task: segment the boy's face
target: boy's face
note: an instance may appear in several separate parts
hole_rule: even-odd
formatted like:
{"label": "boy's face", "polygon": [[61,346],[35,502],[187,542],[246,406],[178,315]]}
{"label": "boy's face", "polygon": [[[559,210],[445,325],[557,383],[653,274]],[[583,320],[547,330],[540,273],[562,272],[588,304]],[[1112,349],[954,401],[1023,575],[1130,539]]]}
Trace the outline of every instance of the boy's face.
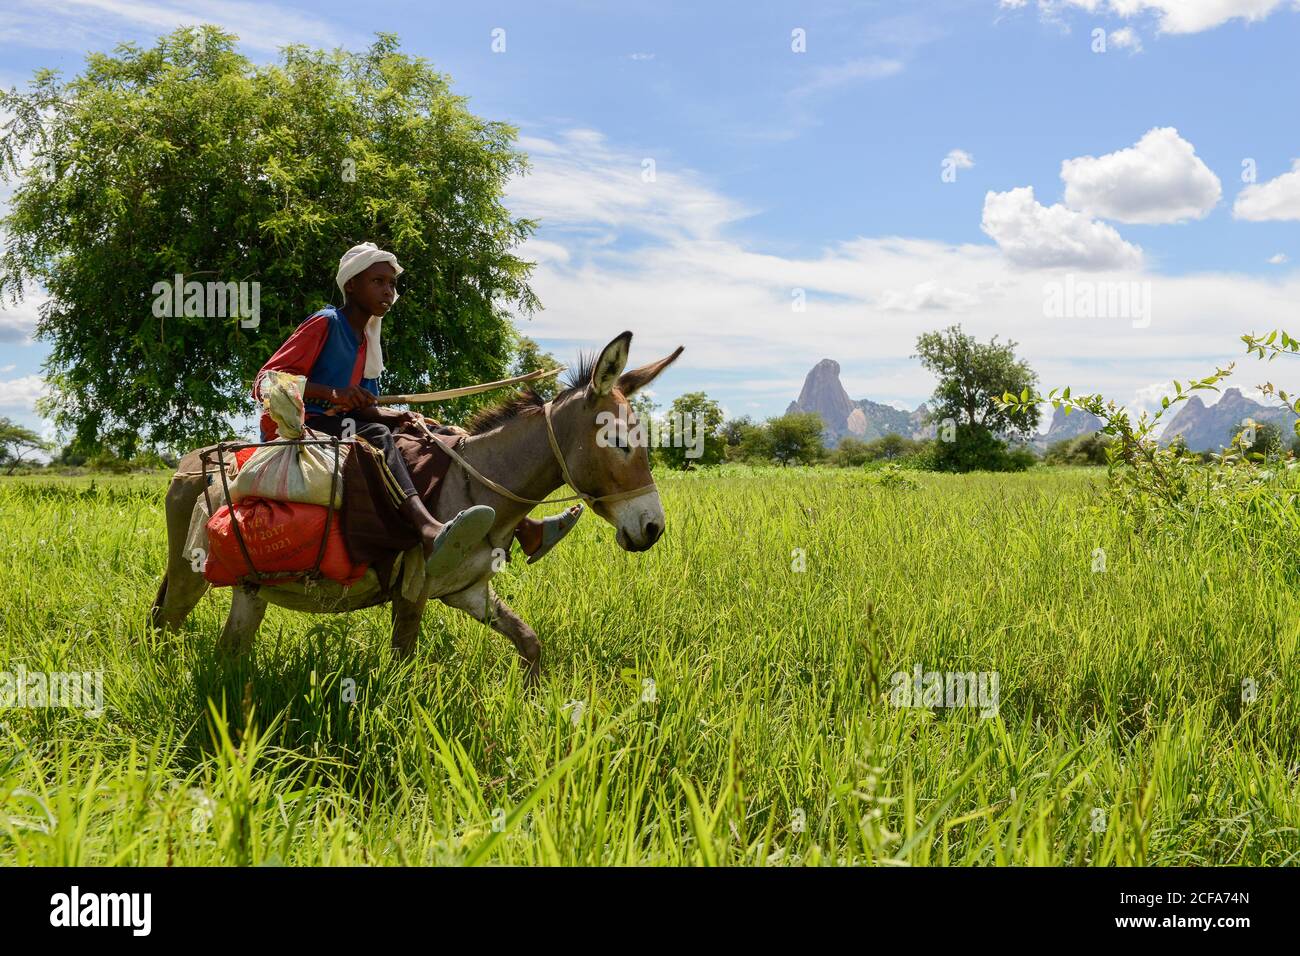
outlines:
{"label": "boy's face", "polygon": [[381,261],[369,267],[346,282],[344,288],[348,301],[356,304],[369,316],[383,316],[391,307],[397,294],[396,283],[397,274],[393,264]]}

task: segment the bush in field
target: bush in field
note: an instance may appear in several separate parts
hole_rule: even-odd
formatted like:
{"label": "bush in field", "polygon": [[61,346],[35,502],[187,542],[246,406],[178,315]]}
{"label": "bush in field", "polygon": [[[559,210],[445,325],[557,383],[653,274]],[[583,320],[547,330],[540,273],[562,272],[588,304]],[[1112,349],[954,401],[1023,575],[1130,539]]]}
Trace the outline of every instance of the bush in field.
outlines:
{"label": "bush in field", "polygon": [[982,344],[955,325],[943,331],[927,333],[918,338],[916,356],[939,380],[929,407],[928,420],[933,423],[953,423],[956,432],[951,441],[941,441],[935,450],[938,471],[1023,470],[1035,461],[1031,452],[1009,449],[1006,440],[1027,439],[1038,424],[1039,410],[1035,404],[1005,405],[998,399],[1007,392],[1028,395],[1038,378],[1029,366],[1015,356],[1015,341],[999,344],[996,337]]}
{"label": "bush in field", "polygon": [[1044,457],[1044,463],[1050,465],[1104,465],[1108,463],[1107,449],[1111,446],[1111,439],[1099,432],[1089,434],[1054,442],[1048,449]]}
{"label": "bush in field", "polygon": [[850,436],[842,439],[829,458],[832,464],[847,467],[859,467],[870,462],[890,462],[917,454],[925,447],[924,443],[891,432],[875,440],[868,442]]}
{"label": "bush in field", "polygon": [[842,439],[829,456],[830,463],[840,467],[858,467],[873,459],[868,450],[868,443],[860,439],[849,436]]}
{"label": "bush in field", "polygon": [[815,413],[792,413],[771,419],[766,424],[771,458],[781,464],[812,464],[826,456],[822,438],[824,426],[820,416]]}
{"label": "bush in field", "polygon": [[959,424],[955,429],[952,441],[939,440],[933,443],[932,450],[933,470],[949,472],[994,471],[1024,471],[1036,462],[1036,457],[1029,449],[1022,447],[1012,448],[988,429],[978,425]]}
{"label": "bush in field", "polygon": [[1282,447],[1282,432],[1280,426],[1270,422],[1257,423],[1252,421],[1243,427],[1234,429],[1229,436],[1229,446],[1240,445],[1247,456],[1257,456],[1261,458],[1280,456]]}
{"label": "bush in field", "polygon": [[772,462],[783,465],[816,463],[824,459],[827,453],[822,440],[823,422],[816,413],[793,413],[771,418],[759,425],[746,418],[726,423],[721,430],[721,436],[726,445],[725,452],[727,461]]}
{"label": "bush in field", "polygon": [[[1175,394],[1162,400],[1161,407],[1153,415],[1144,411],[1135,419],[1126,409],[1098,394],[1072,395],[1070,389],[1053,390],[1047,395],[1005,394],[1001,400],[1008,409],[1042,402],[1094,414],[1105,423],[1099,433],[1110,440],[1108,483],[1111,499],[1139,532],[1162,531],[1199,526],[1290,555],[1300,544],[1300,467],[1294,459],[1279,457],[1280,435],[1260,428],[1240,430],[1224,453],[1205,456],[1189,452],[1181,438],[1163,446],[1156,437],[1165,412],[1198,390],[1213,390],[1233,372],[1233,364],[1205,378],[1187,383],[1174,382]],[[1243,336],[1249,352],[1261,358],[1300,352],[1300,342],[1281,331],[1265,337]],[[1268,383],[1260,387],[1266,395],[1275,395],[1300,415],[1300,400]]]}

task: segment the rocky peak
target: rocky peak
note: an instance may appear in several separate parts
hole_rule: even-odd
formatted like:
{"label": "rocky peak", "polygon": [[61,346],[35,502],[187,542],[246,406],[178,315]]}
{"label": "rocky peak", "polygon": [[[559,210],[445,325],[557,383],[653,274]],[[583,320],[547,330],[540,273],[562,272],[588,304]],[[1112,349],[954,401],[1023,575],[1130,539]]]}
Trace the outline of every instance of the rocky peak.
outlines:
{"label": "rocky peak", "polygon": [[807,375],[798,398],[786,412],[815,412],[821,417],[828,430],[837,433],[843,432],[848,418],[855,407],[839,379],[840,364],[832,359],[826,358],[817,363]]}
{"label": "rocky peak", "polygon": [[818,414],[824,423],[828,440],[833,444],[847,435],[866,440],[872,440],[891,432],[910,437],[917,437],[924,429],[924,406],[911,413],[865,399],[857,401],[850,399],[839,378],[841,367],[835,360],[827,358],[818,362],[807,375],[798,399],[789,405],[786,413],[809,412]]}

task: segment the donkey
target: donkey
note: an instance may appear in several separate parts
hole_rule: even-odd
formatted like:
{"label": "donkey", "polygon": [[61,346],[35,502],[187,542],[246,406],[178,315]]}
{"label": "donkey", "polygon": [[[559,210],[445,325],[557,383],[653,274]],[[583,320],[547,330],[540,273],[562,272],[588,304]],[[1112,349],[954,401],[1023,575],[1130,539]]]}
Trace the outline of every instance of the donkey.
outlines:
{"label": "donkey", "polygon": [[[626,331],[605,346],[594,363],[581,362],[568,387],[548,402],[528,390],[475,417],[441,484],[434,515],[443,522],[470,505],[491,505],[497,518],[482,544],[451,574],[427,582],[415,600],[398,587],[356,588],[329,596],[324,588],[247,584],[233,588],[231,608],[217,645],[222,654],[239,658],[250,650],[268,603],[314,613],[350,611],[391,601],[393,653],[402,658],[414,652],[424,607],[430,597],[465,612],[507,637],[517,649],[529,684],[540,676],[541,646],[536,634],[492,589],[491,580],[501,564],[493,556],[508,553],[514,526],[537,504],[566,482],[600,517],[615,527],[617,545],[633,553],[649,549],[665,532],[665,519],[644,443],[597,440],[609,415],[635,422],[625,400],[655,380],[684,351],[682,347],[657,362],[625,372],[632,335]],[[184,550],[190,516],[207,480],[197,450],[182,458],[165,500],[168,546],[167,567],[149,618],[152,625],[166,632],[178,629],[210,586],[201,573],[194,570]]]}

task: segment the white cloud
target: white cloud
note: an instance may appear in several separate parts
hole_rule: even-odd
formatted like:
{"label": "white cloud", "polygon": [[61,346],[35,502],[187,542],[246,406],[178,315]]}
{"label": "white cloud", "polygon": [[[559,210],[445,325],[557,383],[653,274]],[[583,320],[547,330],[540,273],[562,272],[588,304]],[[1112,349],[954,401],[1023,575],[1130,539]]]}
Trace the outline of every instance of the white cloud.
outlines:
{"label": "white cloud", "polygon": [[1180,137],[1175,128],[1152,128],[1135,145],[1100,157],[1086,156],[1063,161],[1060,175],[1065,184],[1064,201],[1067,206],[1088,214],[1127,223],[1156,224],[1203,218],[1218,202],[1222,194],[1220,180],[1196,154],[1192,144]]}
{"label": "white cloud", "polygon": [[[561,148],[552,143],[542,150],[531,148],[533,168],[528,175],[512,180],[506,192],[515,213],[544,220],[553,228],[571,229],[608,238],[618,232],[632,232],[665,238],[687,235],[703,238],[713,235],[721,226],[749,215],[748,210],[703,185],[693,172],[674,167],[669,156],[619,154],[609,148],[600,132],[582,129],[566,131]],[[646,181],[651,169],[654,181]]]}
{"label": "white cloud", "polygon": [[880,298],[879,308],[885,311],[917,312],[924,311],[961,311],[969,308],[978,303],[979,297],[975,295],[950,288],[933,280],[915,285],[908,291],[886,290]]}
{"label": "white cloud", "polygon": [[1113,227],[1059,204],[1046,207],[1035,201],[1033,187],[1022,187],[1001,193],[990,191],[985,196],[981,229],[995,241],[1011,263],[1028,268],[1069,267],[1092,270],[1138,268],[1142,262],[1142,249],[1125,241]]}
{"label": "white cloud", "polygon": [[[828,355],[842,364],[842,379],[854,398],[894,399],[913,409],[933,390],[933,379],[912,357],[917,335],[959,320],[964,330],[983,339],[996,335],[1014,340],[1046,388],[1067,386],[1125,400],[1150,383],[1203,376],[1243,355],[1238,335],[1251,329],[1286,327],[1300,298],[1300,275],[1274,271],[1267,278],[1228,273],[1165,275],[1136,270],[1137,252],[1117,238],[1101,242],[1125,267],[1089,273],[1088,280],[1150,282],[1150,325],[1135,329],[1132,319],[1045,319],[1044,283],[1065,281],[1069,266],[1025,272],[990,242],[958,244],[893,236],[850,239],[805,252],[776,254],[741,236],[734,202],[689,170],[673,170],[690,189],[658,193],[648,205],[631,204],[621,190],[605,188],[639,162],[639,155],[590,136],[584,144],[532,155],[540,178],[564,187],[548,199],[537,240],[562,246],[569,254],[541,257],[532,282],[545,307],[524,328],[561,360],[603,344],[625,328],[634,331],[633,361],[649,361],[685,344],[686,352],[657,386],[665,397],[699,388],[741,410],[776,414],[797,395],[807,370]],[[792,310],[793,289],[806,290],[804,312]],[[1058,207],[1074,226],[1090,224],[1081,214]],[[593,216],[591,228],[582,228],[582,215]],[[1237,376],[1251,382],[1247,366]],[[947,313],[926,306],[950,306]]]}
{"label": "white cloud", "polygon": [[974,168],[975,163],[973,157],[967,151],[960,149],[952,149],[946,156],[944,162],[953,168],[964,169]]}
{"label": "white cloud", "polygon": [[47,388],[44,379],[39,375],[35,374],[9,380],[0,380],[0,409],[11,409],[32,410],[37,399],[46,393]]}
{"label": "white cloud", "polygon": [[1289,260],[1287,254],[1279,252],[1270,257],[1267,261],[1269,264],[1276,265],[1281,265],[1287,263]]}
{"label": "white cloud", "polygon": [[629,55],[629,59],[636,61],[642,61],[653,60],[655,57],[655,53],[636,52]]}
{"label": "white cloud", "polygon": [[[1158,17],[1160,32],[1174,34],[1196,33],[1217,27],[1233,19],[1241,19],[1251,22],[1263,19],[1282,4],[1283,0],[1110,0],[1109,9],[1120,16],[1130,17],[1149,10]],[[1070,1],[1079,5],[1079,0]]]}
{"label": "white cloud", "polygon": [[1134,54],[1142,52],[1143,48],[1140,37],[1131,27],[1125,27],[1118,30],[1112,31],[1107,38],[1109,45],[1122,49],[1128,49]]}
{"label": "white cloud", "polygon": [[[1234,19],[1240,19],[1250,22],[1262,20],[1283,4],[1284,0],[1037,0],[1037,7],[1045,19],[1057,19],[1064,8],[1077,8],[1093,14],[1104,11],[1116,16],[1127,18],[1150,14],[1156,17],[1160,32],[1174,34],[1195,33],[1214,28]],[[1005,9],[1018,9],[1026,6],[1029,0],[999,0],[999,7]]]}
{"label": "white cloud", "polygon": [[303,42],[322,47],[341,45],[344,39],[319,16],[306,14],[290,7],[234,0],[58,0],[18,0],[8,5],[0,28],[0,39],[9,44],[51,49],[83,49],[122,40],[124,31],[153,36],[179,27],[211,23],[236,34],[247,48],[269,53],[290,42]]}
{"label": "white cloud", "polygon": [[1295,160],[1291,171],[1265,183],[1247,185],[1238,195],[1234,203],[1233,212],[1234,218],[1252,221],[1300,220],[1300,160]]}
{"label": "white cloud", "polygon": [[[1127,405],[1128,409],[1135,414],[1145,411],[1149,413],[1154,413],[1160,409],[1162,400],[1167,397],[1172,398],[1176,393],[1172,381],[1165,381],[1148,384],[1135,390],[1132,400]],[[1212,395],[1212,392],[1207,392],[1203,395]]]}
{"label": "white cloud", "polygon": [[0,343],[30,343],[38,322],[40,309],[49,297],[34,288],[29,287],[25,290],[23,299],[15,305],[7,302],[0,303]]}

